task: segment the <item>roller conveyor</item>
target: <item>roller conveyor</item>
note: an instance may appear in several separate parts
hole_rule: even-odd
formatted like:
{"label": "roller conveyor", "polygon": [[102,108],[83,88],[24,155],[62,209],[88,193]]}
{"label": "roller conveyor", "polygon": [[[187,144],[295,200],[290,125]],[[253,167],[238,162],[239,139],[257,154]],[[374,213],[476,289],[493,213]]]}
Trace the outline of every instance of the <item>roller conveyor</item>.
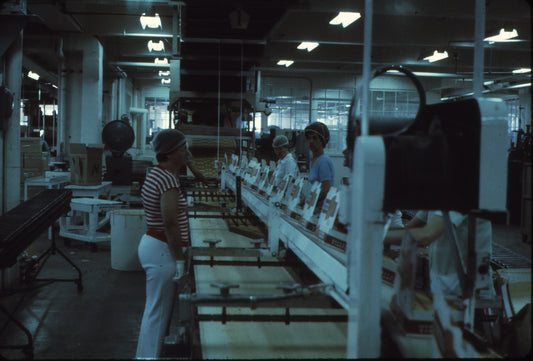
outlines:
{"label": "roller conveyor", "polygon": [[[201,349],[200,353],[202,358],[239,358],[243,359],[264,358],[343,358],[345,353],[346,325],[346,312],[341,308],[332,308],[331,297],[323,295],[303,301],[296,296],[287,296],[279,287],[299,282],[281,263],[278,267],[228,266],[220,267],[203,264],[194,266],[196,297],[203,297],[199,302],[197,312],[199,345]],[[204,246],[202,240],[215,236],[222,240],[214,249],[248,249],[253,252],[248,238],[231,232],[222,220],[214,219],[191,220],[191,229],[193,241],[193,255],[195,245]],[[238,288],[229,289],[230,300],[223,311],[223,304],[217,301],[220,290],[212,284],[239,284]],[[237,251],[233,257],[227,255],[223,256],[224,260],[234,261],[247,260],[251,262],[255,261],[255,255],[243,258]],[[248,295],[255,295],[263,299],[256,302],[254,308]],[[198,259],[207,259],[205,247],[198,247],[203,249],[198,255]],[[264,261],[275,261],[277,258],[264,256]],[[286,297],[285,303],[280,303],[279,297]],[[290,307],[289,316],[284,306]],[[261,248],[258,252],[263,253],[265,248]]]}
{"label": "roller conveyor", "polygon": [[[0,296],[8,296],[19,292],[23,292],[55,282],[75,282],[79,292],[83,289],[81,270],[56,246],[56,238],[58,231],[57,219],[68,212],[72,194],[71,190],[63,190],[49,189],[41,192],[32,198],[22,203],[1,216],[0,217],[0,268],[12,267],[17,261],[18,256],[45,231],[52,226],[52,233],[51,246],[40,255],[35,261],[37,268],[32,278],[24,281],[32,284],[25,288],[2,290]],[[62,278],[36,278],[39,274],[49,257],[57,253],[77,271],[78,277],[70,279]],[[0,349],[21,349],[27,358],[33,358],[33,337],[27,328],[15,318],[12,313],[0,305],[0,311],[26,335],[28,342],[22,345],[10,345],[0,344]]]}

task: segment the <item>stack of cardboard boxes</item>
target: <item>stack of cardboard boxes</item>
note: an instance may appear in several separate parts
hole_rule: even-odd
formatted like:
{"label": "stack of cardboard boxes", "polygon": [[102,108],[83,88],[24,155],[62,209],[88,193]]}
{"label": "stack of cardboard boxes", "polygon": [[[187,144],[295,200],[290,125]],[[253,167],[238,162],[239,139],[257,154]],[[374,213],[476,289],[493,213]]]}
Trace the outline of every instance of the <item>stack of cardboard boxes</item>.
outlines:
{"label": "stack of cardboard boxes", "polygon": [[25,179],[41,176],[43,176],[45,171],[49,170],[48,164],[49,162],[49,152],[42,152],[41,138],[20,138],[21,146],[21,198],[23,198],[24,186]]}

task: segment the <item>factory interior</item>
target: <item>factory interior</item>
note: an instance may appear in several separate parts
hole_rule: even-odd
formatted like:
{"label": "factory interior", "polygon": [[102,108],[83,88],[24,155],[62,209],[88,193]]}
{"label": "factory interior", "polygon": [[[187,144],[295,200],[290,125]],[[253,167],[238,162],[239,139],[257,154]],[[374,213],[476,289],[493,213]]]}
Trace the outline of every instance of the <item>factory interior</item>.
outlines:
{"label": "factory interior", "polygon": [[[0,15],[0,359],[331,359],[354,358],[523,358],[531,354],[531,13],[531,1],[525,0],[53,0],[1,0]],[[148,280],[139,256],[152,218],[146,198],[148,179],[160,167],[157,137],[172,129],[178,130],[193,158],[174,175],[187,206],[172,206],[188,219],[190,240],[181,266],[171,282],[172,300],[169,321],[159,322],[165,333],[156,341],[154,356],[139,354]],[[438,221],[440,234],[423,238],[411,225],[421,221],[428,227]],[[331,165],[331,178],[317,181],[316,163],[325,156]],[[294,173],[283,173],[283,148],[296,166]],[[455,281],[454,292],[445,287],[444,278]],[[166,213],[161,197],[159,215]]]}

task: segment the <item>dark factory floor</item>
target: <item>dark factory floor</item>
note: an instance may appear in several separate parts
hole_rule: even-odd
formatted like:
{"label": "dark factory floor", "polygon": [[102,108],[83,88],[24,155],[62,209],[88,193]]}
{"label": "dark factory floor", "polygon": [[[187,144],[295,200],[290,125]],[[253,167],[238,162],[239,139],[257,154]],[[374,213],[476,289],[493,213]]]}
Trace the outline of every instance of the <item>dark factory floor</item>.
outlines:
{"label": "dark factory floor", "polygon": [[[145,299],[145,276],[143,271],[118,271],[111,268],[111,255],[109,242],[99,244],[97,252],[90,245],[79,241],[71,241],[68,246],[60,239],[57,246],[82,270],[83,291],[78,292],[75,282],[57,282],[26,292],[0,297],[0,306],[13,313],[16,319],[28,329],[33,339],[34,359],[130,359],[135,357],[136,346]],[[531,243],[522,241],[522,235],[518,226],[494,226],[493,239],[495,243],[531,260]],[[78,274],[57,254],[51,256],[45,265],[39,277],[75,278]],[[9,321],[4,313],[0,313],[0,345],[26,344],[27,337]],[[27,252],[37,255],[51,245],[46,233],[31,245]],[[15,359],[23,359],[28,357],[19,349],[0,349],[0,358]]]}

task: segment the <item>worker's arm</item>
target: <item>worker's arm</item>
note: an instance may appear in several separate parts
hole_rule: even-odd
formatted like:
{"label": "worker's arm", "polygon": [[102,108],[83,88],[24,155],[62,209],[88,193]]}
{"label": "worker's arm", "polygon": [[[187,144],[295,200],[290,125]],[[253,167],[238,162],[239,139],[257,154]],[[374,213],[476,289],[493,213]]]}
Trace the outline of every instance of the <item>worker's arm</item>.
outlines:
{"label": "worker's arm", "polygon": [[187,167],[190,169],[194,176],[200,180],[202,182],[207,185],[209,183],[207,179],[202,173],[196,166],[191,152],[187,148],[186,161]]}
{"label": "worker's arm", "polygon": [[384,246],[393,245],[400,245],[407,229],[408,229],[413,238],[421,247],[425,247],[443,234],[444,230],[443,216],[433,216],[427,223],[416,217],[411,220],[406,226],[406,229],[395,229],[388,231],[384,241]]}
{"label": "worker's arm", "polygon": [[194,175],[197,178],[202,182],[207,185],[209,184],[209,181],[195,165],[194,161],[190,161],[192,162],[187,162],[187,165],[188,167]]}
{"label": "worker's arm", "polygon": [[161,212],[167,240],[171,253],[176,260],[184,260],[184,256],[182,250],[182,246],[181,231],[177,216],[178,212],[179,191],[175,188],[172,188],[161,195]]}
{"label": "worker's arm", "polygon": [[318,196],[318,198],[317,203],[325,199],[331,187],[331,180],[321,181],[321,190]]}

